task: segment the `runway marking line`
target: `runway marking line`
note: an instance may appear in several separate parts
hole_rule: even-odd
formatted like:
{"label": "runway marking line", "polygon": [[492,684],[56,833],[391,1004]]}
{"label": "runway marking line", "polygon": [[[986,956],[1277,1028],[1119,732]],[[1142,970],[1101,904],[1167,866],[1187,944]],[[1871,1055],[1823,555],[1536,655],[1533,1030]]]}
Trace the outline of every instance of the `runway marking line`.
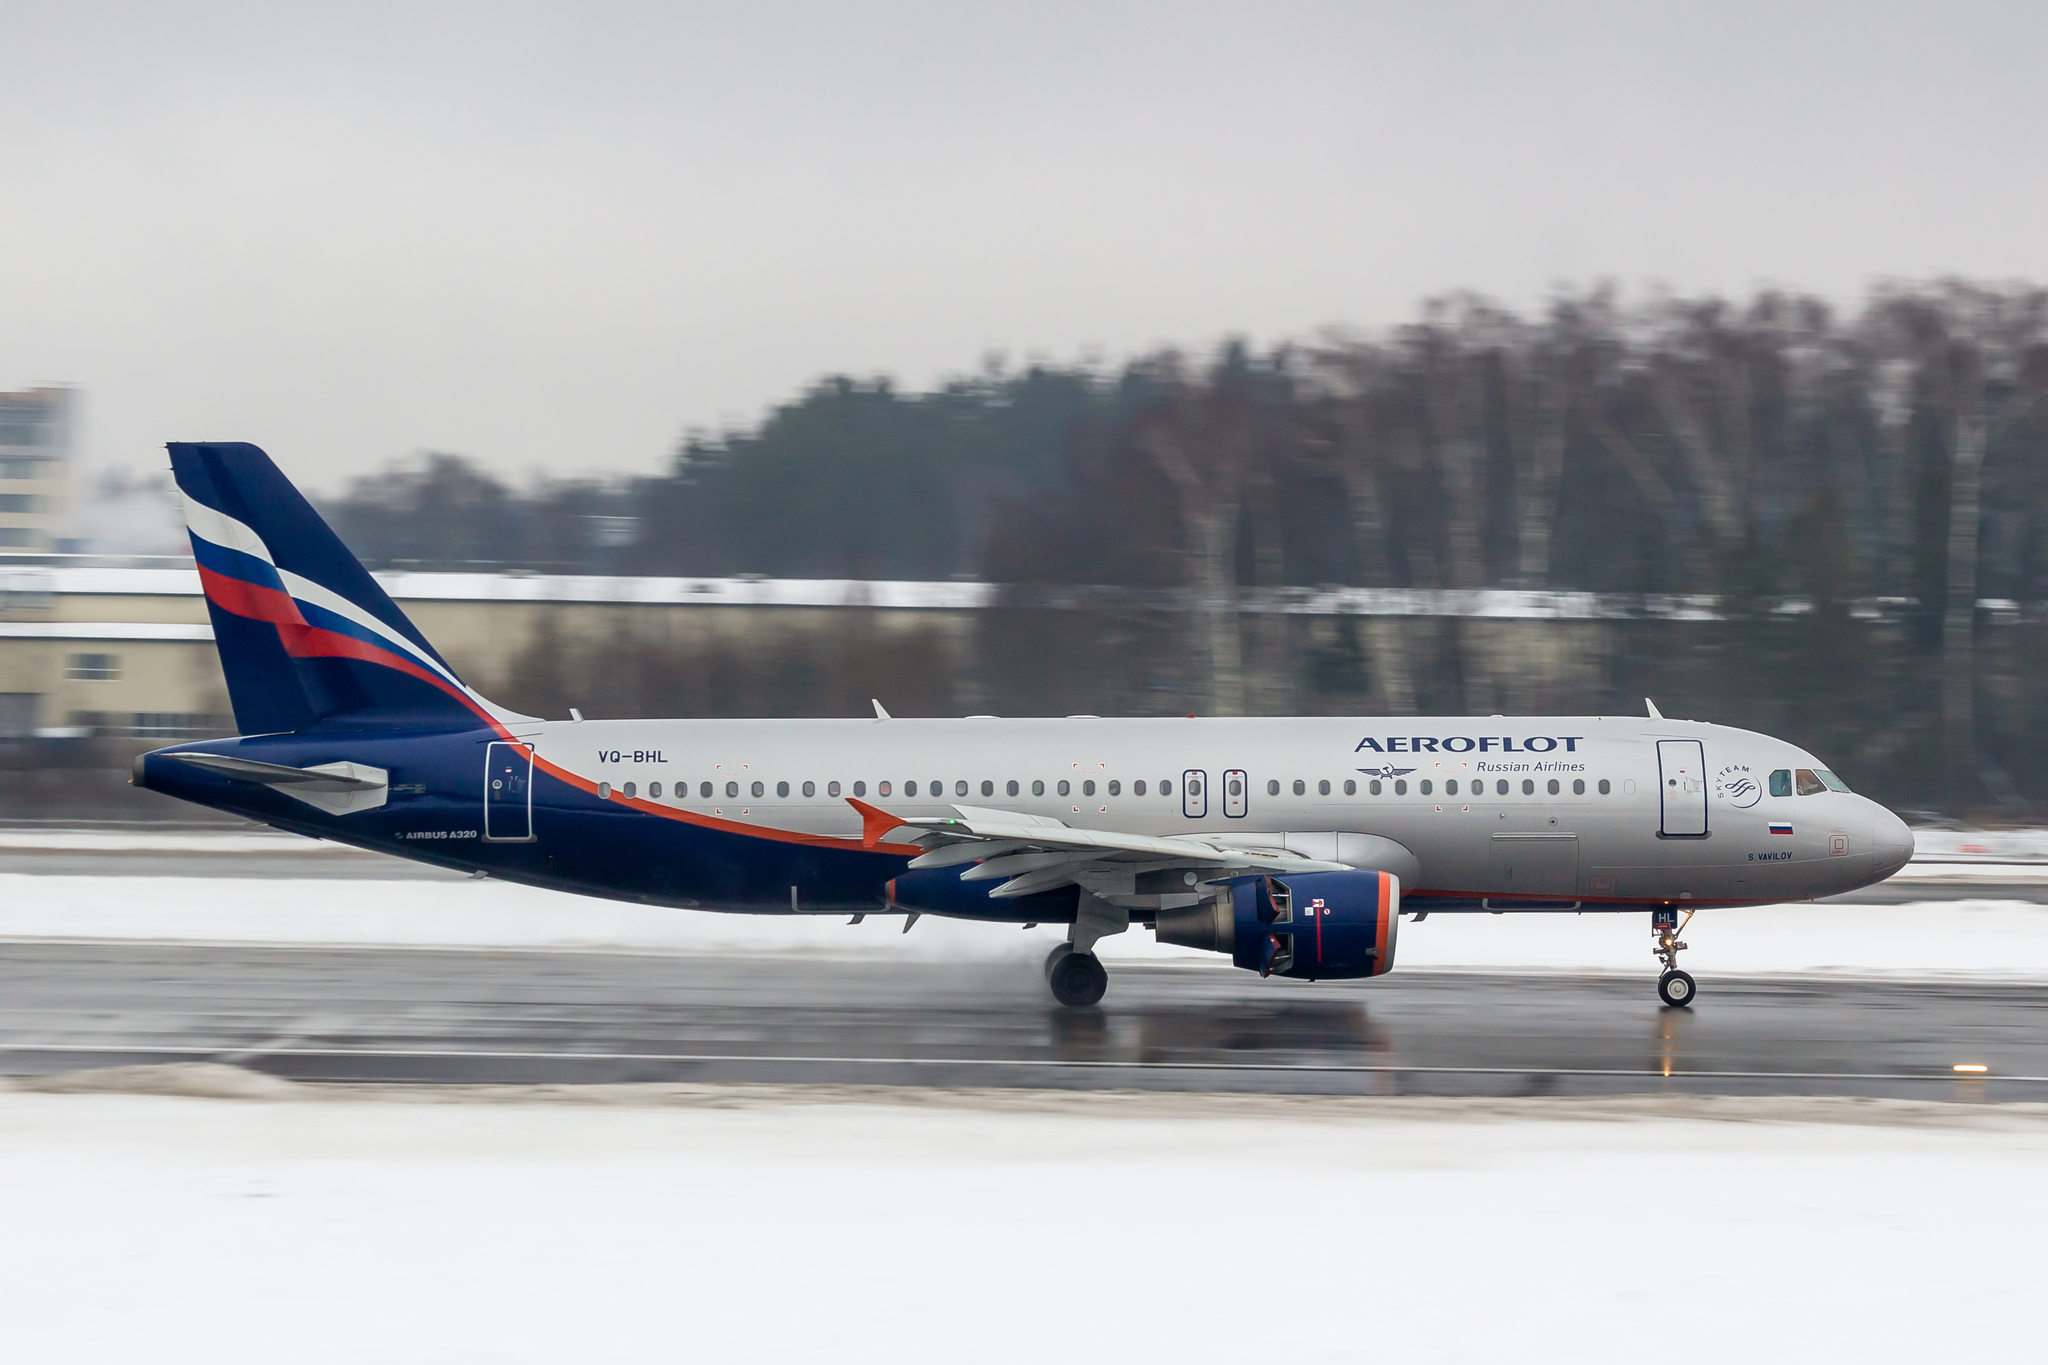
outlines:
{"label": "runway marking line", "polygon": [[[1869,1081],[1954,1081],[1954,1073],[1840,1073],[1728,1070],[1664,1072],[1656,1069],[1446,1066],[1326,1063],[1202,1062],[1158,1062],[1095,1060],[963,1058],[875,1058],[780,1055],[586,1052],[540,1052],[485,1049],[336,1048],[212,1049],[150,1045],[122,1046],[51,1044],[36,1046],[0,1045],[0,1055],[36,1053],[171,1056],[203,1060],[273,1057],[558,1061],[591,1061],[936,1067],[940,1066],[1118,1070],[1263,1071],[1292,1073],[1538,1075],[1667,1079],[1727,1079]],[[2017,1083],[2048,1084],[2048,1076],[2002,1075],[1984,1078]]]}

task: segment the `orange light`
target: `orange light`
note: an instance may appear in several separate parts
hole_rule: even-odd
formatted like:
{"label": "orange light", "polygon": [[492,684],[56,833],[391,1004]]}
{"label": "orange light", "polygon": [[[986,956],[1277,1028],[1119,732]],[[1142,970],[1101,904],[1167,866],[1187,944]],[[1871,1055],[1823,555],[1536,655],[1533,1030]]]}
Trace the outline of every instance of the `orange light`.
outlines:
{"label": "orange light", "polygon": [[1970,1073],[1975,1074],[1988,1072],[1988,1066],[1981,1064],[1969,1064],[1959,1063],[1954,1065],[1952,1069],[1958,1073]]}

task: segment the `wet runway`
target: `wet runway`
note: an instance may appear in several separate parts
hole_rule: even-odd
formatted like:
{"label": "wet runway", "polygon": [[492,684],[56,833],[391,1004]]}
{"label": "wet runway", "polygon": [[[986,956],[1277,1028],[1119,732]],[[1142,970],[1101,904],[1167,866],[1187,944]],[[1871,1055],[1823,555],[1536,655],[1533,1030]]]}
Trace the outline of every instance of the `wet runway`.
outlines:
{"label": "wet runway", "polygon": [[[2048,1100],[2048,986],[1703,978],[1699,1005],[1685,1012],[1659,1006],[1651,979],[1413,972],[1357,984],[1266,981],[1216,965],[1119,965],[1102,1008],[1070,1012],[1051,1005],[1033,962],[965,965],[581,952],[239,947],[18,941],[0,944],[0,1070],[14,1075],[182,1059],[224,1061],[299,1080],[497,1083],[739,1081],[1459,1095],[1674,1093],[1867,1095],[1930,1099]],[[1958,1077],[1957,1062],[1989,1066],[1983,1079]]]}

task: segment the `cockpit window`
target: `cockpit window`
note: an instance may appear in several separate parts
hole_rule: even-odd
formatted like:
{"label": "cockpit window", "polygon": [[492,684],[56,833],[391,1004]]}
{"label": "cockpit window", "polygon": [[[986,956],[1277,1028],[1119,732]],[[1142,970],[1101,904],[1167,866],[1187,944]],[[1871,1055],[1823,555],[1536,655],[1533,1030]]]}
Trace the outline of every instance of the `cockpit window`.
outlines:
{"label": "cockpit window", "polygon": [[1819,794],[1829,789],[1811,770],[1800,769],[1795,771],[1796,792],[1800,796]]}
{"label": "cockpit window", "polygon": [[1848,793],[1850,789],[1834,774],[1829,769],[1815,769],[1815,774],[1825,785],[1828,790],[1840,793]]}
{"label": "cockpit window", "polygon": [[1769,776],[1769,792],[1772,797],[1789,797],[1793,794],[1791,770],[1775,770]]}

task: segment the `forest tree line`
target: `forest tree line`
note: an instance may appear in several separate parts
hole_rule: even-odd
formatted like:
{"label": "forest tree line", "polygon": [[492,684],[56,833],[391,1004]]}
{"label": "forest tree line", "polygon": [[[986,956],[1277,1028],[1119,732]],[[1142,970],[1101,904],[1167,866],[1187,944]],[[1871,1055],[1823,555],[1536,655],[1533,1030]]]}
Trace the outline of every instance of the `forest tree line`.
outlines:
{"label": "forest tree line", "polygon": [[[1429,302],[1414,323],[1373,334],[1330,334],[1264,351],[1233,343],[1205,356],[1163,350],[1116,368],[994,366],[921,394],[878,380],[824,380],[747,430],[686,437],[661,478],[551,481],[519,492],[454,456],[429,456],[359,482],[329,509],[347,539],[383,565],[458,567],[515,564],[544,571],[925,579],[971,576],[1019,588],[1093,584],[1165,591],[1176,606],[1168,631],[1200,666],[1187,698],[1211,714],[1265,709],[1245,652],[1287,647],[1240,610],[1248,593],[1310,585],[1696,595],[1713,599],[1717,624],[1633,653],[1655,655],[1651,678],[1730,709],[1702,718],[1860,738],[1865,768],[1882,787],[1960,808],[2048,799],[2031,761],[2048,707],[2042,607],[2048,589],[2048,293],[2034,286],[1943,282],[1883,285],[1850,312],[1792,293],[1627,302],[1609,289],[1559,296],[1531,315],[1467,295]],[[1363,652],[1358,666],[1406,675],[1388,706],[1455,705],[1482,633],[1452,630],[1445,644],[1407,660],[1391,635]],[[1630,665],[1593,704],[1620,708],[1645,671]]]}

